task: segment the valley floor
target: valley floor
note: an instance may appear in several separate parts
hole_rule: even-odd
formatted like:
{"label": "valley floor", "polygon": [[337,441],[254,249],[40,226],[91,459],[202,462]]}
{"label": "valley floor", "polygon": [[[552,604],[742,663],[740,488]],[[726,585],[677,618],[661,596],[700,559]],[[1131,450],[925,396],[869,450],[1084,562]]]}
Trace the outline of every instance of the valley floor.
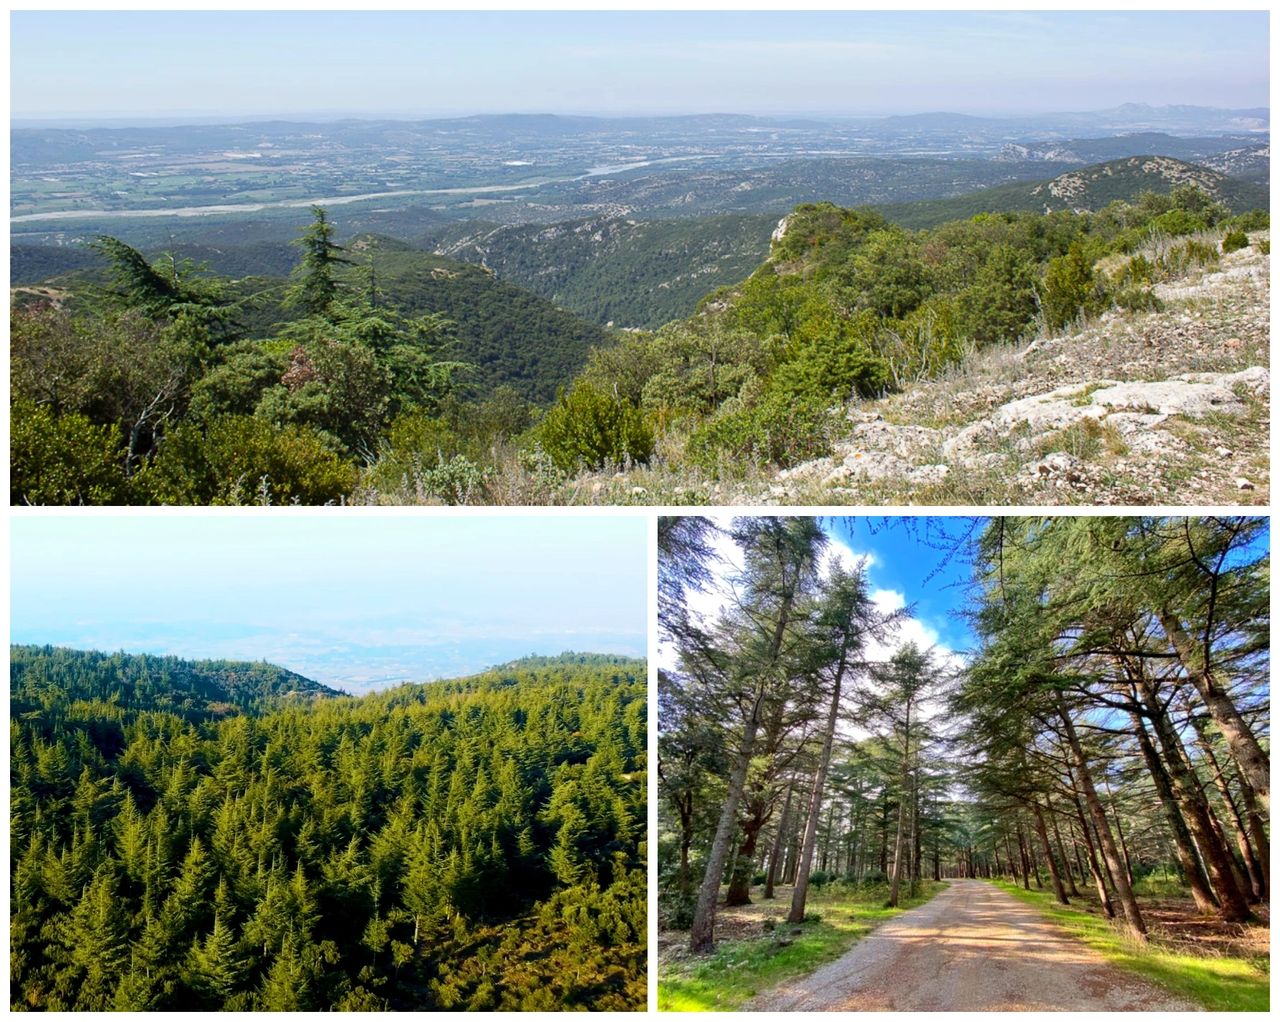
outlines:
{"label": "valley floor", "polygon": [[832,455],[778,472],[754,470],[731,482],[691,478],[689,468],[655,465],[625,473],[578,478],[560,496],[570,503],[871,505],[1266,504],[1269,490],[1269,258],[1253,246],[1225,256],[1217,268],[1155,288],[1165,308],[1147,313],[1112,312],[1074,332],[978,353],[950,375],[848,410],[848,431],[834,438]]}

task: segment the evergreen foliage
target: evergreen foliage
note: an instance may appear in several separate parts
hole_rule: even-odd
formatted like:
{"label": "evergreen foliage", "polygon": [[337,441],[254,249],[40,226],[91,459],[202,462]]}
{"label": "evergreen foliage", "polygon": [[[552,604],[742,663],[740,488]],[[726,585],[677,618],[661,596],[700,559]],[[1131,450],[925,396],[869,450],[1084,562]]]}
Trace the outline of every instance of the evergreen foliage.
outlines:
{"label": "evergreen foliage", "polygon": [[642,661],[574,655],[517,663],[476,677],[346,698],[268,664],[232,664],[15,647],[12,651],[11,835],[12,840],[11,1006],[31,1010],[206,1010],[639,1009],[645,1000],[645,673]]}

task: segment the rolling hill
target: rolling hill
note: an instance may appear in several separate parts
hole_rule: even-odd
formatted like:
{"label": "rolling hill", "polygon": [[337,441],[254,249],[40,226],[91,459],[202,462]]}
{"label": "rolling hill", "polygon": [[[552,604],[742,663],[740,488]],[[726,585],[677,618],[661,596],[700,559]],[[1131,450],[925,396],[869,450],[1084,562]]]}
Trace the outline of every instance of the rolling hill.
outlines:
{"label": "rolling hill", "polygon": [[1236,213],[1269,206],[1269,191],[1266,184],[1230,177],[1214,169],[1163,156],[1135,156],[1066,171],[1053,178],[1033,183],[1010,184],[947,199],[881,205],[876,208],[889,219],[907,228],[925,228],[987,212],[1097,211],[1114,200],[1131,201],[1146,190],[1166,194],[1181,184],[1195,184]]}
{"label": "rolling hill", "polygon": [[768,253],[769,237],[778,219],[773,213],[716,215],[694,219],[643,220],[606,216],[552,224],[500,225],[467,223],[426,242],[439,254],[485,266],[502,279],[526,287],[590,321],[626,327],[654,328],[690,313],[704,294],[745,277]]}
{"label": "rolling hill", "polygon": [[190,661],[171,656],[77,651],[63,647],[18,645],[10,646],[10,677],[11,713],[14,717],[60,702],[99,701],[128,710],[160,710],[196,720],[259,709],[290,700],[337,697],[343,693],[268,662],[213,660]]}

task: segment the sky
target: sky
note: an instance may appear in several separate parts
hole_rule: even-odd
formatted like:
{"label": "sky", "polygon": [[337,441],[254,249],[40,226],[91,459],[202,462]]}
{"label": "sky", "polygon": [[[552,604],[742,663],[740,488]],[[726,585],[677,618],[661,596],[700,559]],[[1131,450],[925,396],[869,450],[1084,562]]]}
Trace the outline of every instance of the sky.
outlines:
{"label": "sky", "polygon": [[11,525],[11,641],[114,651],[269,660],[323,682],[356,691],[397,681],[457,676],[532,653],[597,652],[644,656],[647,648],[647,520],[638,516],[371,516],[343,512],[339,515],[167,515],[14,517]]}
{"label": "sky", "polygon": [[[828,538],[826,560],[848,568],[863,567],[873,599],[885,612],[906,609],[906,616],[886,643],[874,645],[867,650],[868,660],[883,660],[907,640],[935,651],[940,662],[956,667],[975,642],[966,620],[958,613],[965,605],[971,566],[960,540],[980,532],[983,520],[975,518],[918,516],[898,517],[874,515],[824,518],[821,525]],[[722,560],[716,572],[727,579],[741,564],[741,553],[730,539],[721,536],[715,547]],[[698,614],[713,615],[724,600],[722,592],[691,593],[688,604]],[[731,516],[713,516],[714,520],[728,526]]]}
{"label": "sky", "polygon": [[944,110],[974,114],[1099,110],[1127,102],[1235,107],[1266,106],[1269,99],[1267,12],[893,12],[661,11],[475,12],[36,11],[11,14],[11,111],[13,118],[316,115],[415,116],[507,112],[590,113],[810,113],[874,115]]}

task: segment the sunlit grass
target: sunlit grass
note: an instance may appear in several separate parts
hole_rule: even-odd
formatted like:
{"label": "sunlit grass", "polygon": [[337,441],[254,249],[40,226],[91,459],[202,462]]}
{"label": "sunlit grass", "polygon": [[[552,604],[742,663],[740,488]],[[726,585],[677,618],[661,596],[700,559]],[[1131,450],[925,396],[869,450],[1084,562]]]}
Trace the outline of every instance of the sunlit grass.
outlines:
{"label": "sunlit grass", "polygon": [[771,933],[743,940],[721,941],[711,956],[677,962],[664,969],[658,984],[658,1009],[665,1011],[736,1011],[752,998],[792,977],[805,975],[840,956],[856,942],[885,921],[930,899],[946,885],[926,880],[918,885],[915,898],[903,897],[899,908],[886,908],[887,888],[883,885],[859,888],[836,885],[810,895],[808,909],[821,918],[796,926],[782,923]]}
{"label": "sunlit grass", "polygon": [[1018,885],[996,880],[997,886],[1034,907],[1117,966],[1148,978],[1170,991],[1213,1011],[1269,1011],[1269,960],[1261,957],[1234,957],[1223,955],[1188,955],[1166,950],[1153,945],[1141,946],[1124,935],[1104,917],[1079,905],[1060,906],[1049,891],[1026,891]]}

